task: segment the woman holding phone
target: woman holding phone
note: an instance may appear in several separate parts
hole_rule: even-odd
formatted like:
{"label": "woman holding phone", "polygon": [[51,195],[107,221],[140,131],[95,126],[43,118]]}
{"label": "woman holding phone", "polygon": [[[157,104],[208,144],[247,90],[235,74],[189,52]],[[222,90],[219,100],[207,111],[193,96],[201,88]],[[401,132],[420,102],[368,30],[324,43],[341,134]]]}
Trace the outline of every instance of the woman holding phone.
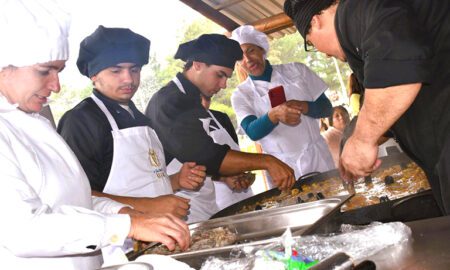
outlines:
{"label": "woman holding phone", "polygon": [[248,73],[248,78],[238,86],[231,99],[239,123],[242,128],[251,139],[260,143],[264,151],[275,156],[289,165],[294,169],[297,178],[311,172],[321,172],[330,170],[334,168],[333,160],[326,143],[320,134],[320,127],[319,122],[320,118],[327,117],[331,114],[332,107],[330,102],[324,94],[328,87],[323,80],[303,64],[299,63],[292,63],[272,66],[266,58],[269,47],[266,34],[258,31],[252,26],[245,25],[234,30],[231,38],[239,42],[243,51],[244,55],[240,65]]}

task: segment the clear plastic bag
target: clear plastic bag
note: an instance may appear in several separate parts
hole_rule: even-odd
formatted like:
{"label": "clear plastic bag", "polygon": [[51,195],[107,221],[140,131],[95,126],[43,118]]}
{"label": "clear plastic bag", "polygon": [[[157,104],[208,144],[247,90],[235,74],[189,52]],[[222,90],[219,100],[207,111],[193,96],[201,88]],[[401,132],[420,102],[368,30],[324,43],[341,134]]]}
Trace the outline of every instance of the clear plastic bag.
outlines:
{"label": "clear plastic bag", "polygon": [[266,269],[271,270],[279,270],[290,269],[291,263],[300,259],[308,263],[312,261],[317,262],[329,257],[337,253],[343,252],[347,254],[354,260],[361,260],[372,255],[389,246],[399,244],[408,241],[411,237],[411,231],[409,227],[400,222],[386,223],[377,223],[379,222],[364,226],[342,225],[339,233],[330,235],[316,235],[296,237],[292,237],[289,229],[280,237],[271,244],[263,246],[248,246],[242,249],[236,249],[232,251],[228,259],[209,257],[202,266],[201,270],[239,270],[243,269],[254,270]]}
{"label": "clear plastic bag", "polygon": [[406,242],[411,236],[411,229],[401,222],[383,223],[376,222],[366,226],[341,225],[341,233],[335,235],[321,236],[314,235],[302,237],[296,239],[296,247],[306,255],[316,259],[321,260],[339,252],[344,252],[351,256],[354,260],[361,260],[372,255],[389,246]]}

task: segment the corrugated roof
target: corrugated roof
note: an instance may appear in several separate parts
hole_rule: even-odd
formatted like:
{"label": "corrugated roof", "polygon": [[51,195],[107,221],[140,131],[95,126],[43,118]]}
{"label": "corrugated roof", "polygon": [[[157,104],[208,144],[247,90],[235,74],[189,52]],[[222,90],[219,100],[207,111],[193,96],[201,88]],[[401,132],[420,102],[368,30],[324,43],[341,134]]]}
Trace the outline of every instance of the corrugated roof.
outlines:
{"label": "corrugated roof", "polygon": [[[214,21],[229,31],[231,31],[238,26],[248,24],[257,25],[259,29],[267,33],[270,37],[275,38],[283,36],[287,34],[294,33],[296,30],[289,18],[283,13],[283,8],[284,0],[179,0],[194,9],[206,17]],[[276,22],[276,26],[272,24]]]}

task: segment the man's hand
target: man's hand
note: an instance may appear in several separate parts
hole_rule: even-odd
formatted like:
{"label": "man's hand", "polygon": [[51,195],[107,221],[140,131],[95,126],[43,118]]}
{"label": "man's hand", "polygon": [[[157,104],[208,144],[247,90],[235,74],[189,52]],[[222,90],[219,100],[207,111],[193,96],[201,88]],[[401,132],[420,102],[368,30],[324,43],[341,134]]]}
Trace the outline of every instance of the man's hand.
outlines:
{"label": "man's hand", "polygon": [[170,214],[159,215],[157,216],[142,214],[130,214],[131,222],[131,228],[128,237],[131,237],[137,240],[152,242],[160,242],[168,247],[169,250],[174,250],[177,242],[182,250],[186,250],[189,246],[190,240],[190,234],[188,226],[185,222]]}
{"label": "man's hand", "polygon": [[399,85],[384,88],[376,89],[365,89],[364,103],[358,116],[355,129],[352,136],[348,140],[344,146],[339,165],[341,174],[344,180],[353,180],[359,177],[368,175],[381,165],[381,161],[377,160],[378,146],[377,142],[380,138],[399,118],[410,106],[419,92],[421,85],[420,83]]}
{"label": "man's hand", "polygon": [[182,218],[186,217],[189,209],[189,199],[184,198],[172,194],[168,195],[159,196],[154,198],[136,198],[136,202],[132,204],[135,210],[145,213],[154,215],[163,214],[167,214],[169,213],[177,217]]}
{"label": "man's hand", "polygon": [[206,177],[206,166],[198,165],[194,162],[185,162],[182,166],[180,170],[177,174],[170,176],[171,181],[173,190],[176,191],[182,188],[189,190],[198,190],[203,184]]}
{"label": "man's hand", "polygon": [[221,181],[225,183],[232,190],[238,192],[248,189],[253,183],[255,179],[255,178],[254,174],[248,173],[243,173],[238,175],[226,177],[221,177]]}
{"label": "man's hand", "polygon": [[296,179],[294,173],[293,169],[291,168],[283,162],[276,158],[270,155],[267,155],[268,159],[267,166],[267,170],[272,178],[273,183],[281,190],[287,190],[291,188],[294,184]]}
{"label": "man's hand", "polygon": [[355,180],[361,177],[369,175],[381,165],[381,160],[377,159],[378,149],[378,144],[371,144],[367,142],[361,141],[355,136],[351,136],[347,141],[343,149],[339,162],[339,168],[341,176],[344,180]]}

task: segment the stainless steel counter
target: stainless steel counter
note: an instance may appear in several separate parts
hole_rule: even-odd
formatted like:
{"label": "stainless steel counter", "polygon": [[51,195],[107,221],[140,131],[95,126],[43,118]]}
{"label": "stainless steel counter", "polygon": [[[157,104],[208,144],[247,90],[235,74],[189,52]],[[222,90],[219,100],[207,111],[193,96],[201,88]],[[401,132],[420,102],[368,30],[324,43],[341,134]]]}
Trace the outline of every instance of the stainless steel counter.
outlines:
{"label": "stainless steel counter", "polygon": [[395,269],[401,270],[431,269],[435,270],[446,269],[450,269],[450,216],[441,217],[405,223],[411,228],[413,240],[401,245],[390,247],[374,255],[366,258],[375,262],[378,269]]}

